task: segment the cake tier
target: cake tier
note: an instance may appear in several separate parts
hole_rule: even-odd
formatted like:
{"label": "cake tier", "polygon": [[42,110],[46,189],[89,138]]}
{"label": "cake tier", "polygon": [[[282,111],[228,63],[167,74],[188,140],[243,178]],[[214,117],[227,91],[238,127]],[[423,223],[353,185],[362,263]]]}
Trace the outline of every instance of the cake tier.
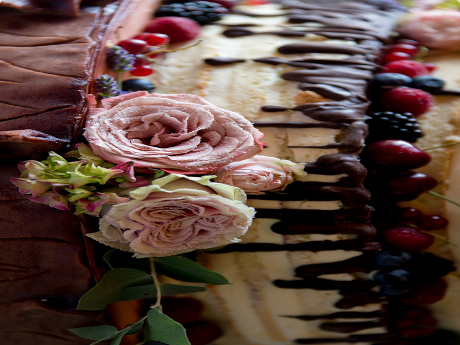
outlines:
{"label": "cake tier", "polygon": [[362,344],[384,342],[392,337],[385,328],[383,301],[374,291],[375,284],[367,275],[373,268],[372,261],[379,244],[371,241],[376,232],[368,220],[372,209],[366,205],[370,195],[362,184],[367,171],[356,158],[362,149],[367,130],[365,113],[369,104],[365,97],[368,82],[378,68],[375,61],[383,44],[387,41],[399,13],[380,11],[364,4],[350,3],[338,5],[333,8],[292,2],[283,4],[284,8],[274,5],[239,8],[217,25],[204,28],[199,45],[170,55],[162,63],[153,79],[159,93],[192,93],[203,97],[216,105],[242,114],[264,133],[265,148],[263,154],[306,164],[307,177],[290,185],[282,192],[249,197],[248,204],[257,209],[256,220],[241,242],[199,256],[203,264],[227,277],[233,285],[212,287],[211,294],[201,294],[207,318],[218,322],[224,329],[224,336],[215,345],[243,344],[260,345],[357,343]]}

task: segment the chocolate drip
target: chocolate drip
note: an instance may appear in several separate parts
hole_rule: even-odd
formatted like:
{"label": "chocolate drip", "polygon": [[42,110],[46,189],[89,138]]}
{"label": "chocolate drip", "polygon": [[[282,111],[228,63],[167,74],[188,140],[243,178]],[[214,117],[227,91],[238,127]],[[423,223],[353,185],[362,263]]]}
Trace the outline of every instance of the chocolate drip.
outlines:
{"label": "chocolate drip", "polygon": [[275,65],[282,64],[288,64],[295,67],[304,67],[303,63],[314,63],[323,65],[327,65],[331,64],[336,65],[356,65],[355,68],[362,68],[364,65],[375,68],[379,67],[373,63],[366,60],[360,59],[357,57],[350,57],[346,59],[339,60],[325,59],[318,59],[310,58],[302,60],[288,60],[276,57],[266,57],[264,58],[253,59],[257,62],[271,64]]}
{"label": "chocolate drip", "polygon": [[283,245],[268,243],[257,243],[235,244],[230,244],[223,248],[212,251],[211,254],[219,254],[235,252],[269,252],[290,251],[294,252],[299,251],[307,251],[314,252],[340,250],[352,250],[365,252],[368,251],[375,251],[380,250],[380,243],[374,242],[364,243],[360,241],[352,240],[334,241],[336,242],[329,241],[316,241],[294,244],[283,244]]}
{"label": "chocolate drip", "polygon": [[322,338],[300,339],[294,340],[298,344],[316,344],[349,343],[372,342],[375,344],[387,342],[391,340],[395,340],[396,338],[394,334],[388,333],[383,334],[379,333],[377,334],[359,334],[351,335],[346,338],[330,338],[332,339]]}
{"label": "chocolate drip", "polygon": [[265,218],[296,221],[301,222],[308,218],[308,224],[314,225],[325,224],[335,225],[337,222],[362,223],[368,223],[370,220],[370,216],[373,212],[373,208],[369,206],[356,209],[320,210],[309,210],[287,209],[258,209],[255,218]]}
{"label": "chocolate drip", "polygon": [[370,312],[339,312],[323,315],[312,315],[290,316],[285,316],[295,318],[306,321],[309,321],[325,319],[339,319],[337,318],[345,319],[349,319],[360,318],[358,319],[367,318],[377,318],[382,316],[384,312],[378,311],[374,311]]}
{"label": "chocolate drip", "polygon": [[354,280],[348,281],[341,281],[331,280],[319,278],[306,278],[301,280],[294,280],[290,281],[286,280],[276,280],[272,283],[276,286],[280,288],[291,289],[304,289],[327,290],[336,290],[347,291],[364,292],[369,290],[377,285],[377,283],[373,281]]}
{"label": "chocolate drip", "polygon": [[340,309],[350,309],[359,306],[363,306],[369,304],[374,304],[382,302],[382,296],[375,292],[366,292],[368,293],[345,291],[341,291],[343,298],[336,303],[335,306]]}
{"label": "chocolate drip", "polygon": [[306,33],[301,31],[287,30],[272,31],[262,32],[255,32],[245,27],[233,27],[226,29],[223,33],[224,36],[233,38],[237,37],[241,37],[255,35],[268,34],[280,36],[285,37],[303,37]]}
{"label": "chocolate drip", "polygon": [[300,89],[304,91],[312,91],[317,93],[325,97],[330,98],[337,101],[342,100],[349,98],[352,94],[348,91],[342,88],[337,87],[332,85],[320,84],[301,83],[299,86]]}
{"label": "chocolate drip", "polygon": [[314,264],[297,267],[295,271],[296,272],[295,276],[301,278],[302,278],[324,274],[347,273],[352,272],[369,272],[375,269],[375,255],[372,253],[365,253],[355,257],[345,260],[338,262],[318,264]]}
{"label": "chocolate drip", "polygon": [[302,82],[309,82],[303,79],[306,77],[334,77],[355,79],[364,80],[368,80],[372,79],[372,73],[351,68],[346,67],[336,68],[329,66],[320,69],[306,70],[299,70],[287,72],[282,75],[282,78],[286,80]]}
{"label": "chocolate drip", "polygon": [[325,323],[321,324],[320,328],[327,331],[342,333],[352,333],[368,329],[376,328],[381,327],[385,327],[389,326],[389,322],[386,320],[381,320],[377,321],[357,322],[343,322]]}
{"label": "chocolate drip", "polygon": [[285,107],[279,106],[274,106],[266,105],[261,107],[261,110],[267,112],[276,112],[288,110],[290,109]]}
{"label": "chocolate drip", "polygon": [[[257,128],[269,127],[282,128],[320,128],[341,129],[346,128],[349,124],[326,122],[317,123],[299,122],[252,122],[253,126]],[[269,105],[265,107],[270,107]]]}
{"label": "chocolate drip", "polygon": [[228,65],[236,63],[241,63],[246,61],[245,59],[233,58],[217,57],[213,57],[215,58],[209,58],[204,60],[205,63],[212,66],[217,66]]}
{"label": "chocolate drip", "polygon": [[354,55],[356,54],[365,55],[369,53],[369,50],[363,49],[355,46],[335,44],[328,44],[313,42],[303,42],[299,43],[294,43],[285,45],[278,48],[277,51],[282,54],[292,54],[315,53],[320,53],[343,54]]}
{"label": "chocolate drip", "polygon": [[460,94],[460,89],[441,89],[443,90],[435,91],[431,91],[430,93],[437,95],[446,95],[459,96]]}

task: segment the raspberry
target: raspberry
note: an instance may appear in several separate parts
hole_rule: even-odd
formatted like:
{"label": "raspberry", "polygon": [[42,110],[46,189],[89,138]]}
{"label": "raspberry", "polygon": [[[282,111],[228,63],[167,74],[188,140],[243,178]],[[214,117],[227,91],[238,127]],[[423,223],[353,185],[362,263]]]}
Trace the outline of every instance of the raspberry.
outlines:
{"label": "raspberry", "polygon": [[382,93],[379,102],[380,104],[385,110],[402,113],[409,112],[416,117],[426,112],[433,106],[434,102],[432,95],[422,90],[405,87],[398,87],[386,91]]}
{"label": "raspberry", "polygon": [[386,72],[403,74],[413,78],[418,76],[427,75],[429,74],[427,67],[422,63],[411,60],[400,60],[394,61],[389,63],[383,66],[386,68]]}
{"label": "raspberry", "polygon": [[442,299],[447,289],[447,285],[445,281],[440,278],[425,283],[416,288],[409,293],[403,300],[403,302],[412,305],[420,306],[434,303]]}
{"label": "raspberry", "polygon": [[430,235],[421,232],[416,229],[409,227],[395,227],[384,230],[383,235],[384,240],[388,242],[397,248],[403,250],[411,252],[421,251],[426,249],[432,245],[434,241],[434,237]]}
{"label": "raspberry", "polygon": [[157,33],[161,33],[169,36],[171,43],[178,43],[187,41],[196,38],[199,34],[201,29],[198,23],[191,19],[178,17],[162,17],[151,20],[148,24],[145,30],[147,32]]}

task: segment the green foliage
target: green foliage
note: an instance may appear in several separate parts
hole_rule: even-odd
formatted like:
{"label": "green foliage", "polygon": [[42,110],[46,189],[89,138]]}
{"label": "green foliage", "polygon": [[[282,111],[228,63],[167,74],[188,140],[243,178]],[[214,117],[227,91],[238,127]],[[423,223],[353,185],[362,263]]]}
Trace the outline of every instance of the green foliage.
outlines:
{"label": "green foliage", "polygon": [[92,327],[84,327],[72,329],[69,329],[69,331],[78,336],[87,339],[100,341],[110,339],[114,337],[118,332],[118,331],[115,327],[107,325],[100,325]]}
{"label": "green foliage", "polygon": [[147,321],[149,328],[149,336],[150,340],[154,340],[162,342],[169,345],[190,345],[190,343],[186,336],[186,332],[183,326],[160,312],[157,308],[153,308],[148,312],[147,317]]}
{"label": "green foliage", "polygon": [[128,268],[117,268],[106,273],[100,282],[83,296],[80,300],[77,309],[82,310],[102,310],[106,308],[107,304],[122,300],[121,296],[124,289],[129,287],[146,285],[149,284],[153,284],[153,278],[148,274],[141,271]]}
{"label": "green foliage", "polygon": [[216,285],[220,285],[229,284],[228,280],[220,274],[207,269],[187,258],[180,256],[170,256],[172,257],[155,258],[155,267],[158,272],[172,278],[180,281],[202,283],[206,283]]}

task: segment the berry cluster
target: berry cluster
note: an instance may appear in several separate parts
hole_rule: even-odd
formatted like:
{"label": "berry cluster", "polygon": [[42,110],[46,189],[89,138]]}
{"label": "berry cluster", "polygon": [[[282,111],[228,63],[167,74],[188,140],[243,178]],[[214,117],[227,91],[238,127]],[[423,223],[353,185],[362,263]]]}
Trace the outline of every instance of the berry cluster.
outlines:
{"label": "berry cluster", "polygon": [[228,13],[228,9],[219,4],[220,3],[205,1],[195,1],[197,2],[175,3],[162,5],[156,13],[156,17],[175,17],[173,16],[188,18],[194,20],[201,25],[207,24],[213,22],[220,20],[224,14]]}
{"label": "berry cluster", "polygon": [[[429,75],[436,67],[432,64],[411,60],[417,57],[423,49],[415,41],[402,39],[387,48],[381,59],[384,69],[382,73],[377,74],[373,80],[372,86],[374,95],[374,106],[387,111],[398,113],[411,113],[415,118],[428,111],[434,105],[434,100],[432,96],[429,92],[433,92],[441,90],[445,84],[442,79]],[[418,137],[399,137],[402,139],[415,139]],[[390,135],[394,136],[394,132]]]}
{"label": "berry cluster", "polygon": [[401,40],[389,47],[382,58],[385,71],[376,75],[373,81],[370,97],[373,101],[373,110],[368,121],[370,134],[366,140],[368,144],[361,158],[369,173],[365,183],[372,195],[371,202],[376,210],[373,215],[373,224],[377,228],[383,251],[376,255],[375,264],[379,269],[372,277],[378,283],[380,293],[389,297],[389,308],[399,310],[390,318],[395,321],[390,327],[404,339],[432,338],[437,334],[436,321],[423,306],[434,303],[443,298],[446,290],[446,284],[442,277],[454,270],[453,263],[429,253],[422,253],[434,243],[436,234],[430,231],[445,229],[449,222],[442,216],[425,214],[416,208],[398,208],[395,202],[413,200],[422,193],[428,192],[437,185],[437,181],[430,176],[412,170],[424,166],[430,162],[431,158],[429,154],[411,144],[423,135],[415,118],[426,112],[433,104],[433,98],[428,92],[441,90],[445,83],[440,79],[429,75],[435,66],[411,60],[421,51],[416,41]]}
{"label": "berry cluster", "polygon": [[398,113],[386,111],[387,112],[378,112],[367,114],[371,118],[365,122],[369,125],[369,134],[365,141],[368,143],[388,139],[401,139],[412,143],[423,136],[423,134],[417,121],[411,113]]}

